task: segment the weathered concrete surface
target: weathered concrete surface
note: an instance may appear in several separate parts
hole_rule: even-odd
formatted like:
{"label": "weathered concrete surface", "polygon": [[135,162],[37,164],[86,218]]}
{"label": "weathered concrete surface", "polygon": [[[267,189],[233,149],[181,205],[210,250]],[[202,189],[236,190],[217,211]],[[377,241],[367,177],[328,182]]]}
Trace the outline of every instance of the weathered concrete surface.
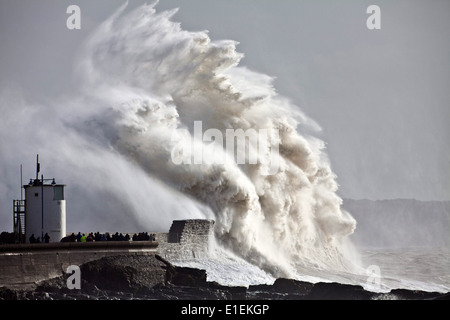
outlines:
{"label": "weathered concrete surface", "polygon": [[196,219],[191,219],[189,220],[174,220],[168,233],[162,233],[156,234],[156,238],[159,243],[158,254],[164,258],[172,262],[183,260],[195,259],[208,257],[210,242],[213,238],[214,234],[214,220]]}
{"label": "weathered concrete surface", "polygon": [[122,241],[118,242],[114,241],[106,241],[104,242],[66,243],[32,244],[4,245],[0,245],[0,287],[5,286],[17,288],[34,288],[38,282],[60,276],[64,274],[68,266],[73,265],[79,266],[87,262],[97,260],[105,257],[121,255],[155,255],[159,243],[150,241],[138,241],[134,242]]}

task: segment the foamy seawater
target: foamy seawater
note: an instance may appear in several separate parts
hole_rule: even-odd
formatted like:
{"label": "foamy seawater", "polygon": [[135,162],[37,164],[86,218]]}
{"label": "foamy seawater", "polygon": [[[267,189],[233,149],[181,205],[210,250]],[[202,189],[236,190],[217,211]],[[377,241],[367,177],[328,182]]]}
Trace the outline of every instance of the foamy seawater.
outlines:
{"label": "foamy seawater", "polygon": [[[450,248],[403,248],[399,249],[360,249],[362,265],[356,273],[310,268],[299,271],[297,279],[314,283],[319,282],[335,282],[362,285],[365,289],[376,292],[388,292],[394,289],[404,289],[446,293],[450,291]],[[199,259],[174,262],[179,266],[191,267],[207,270],[207,281],[215,281],[223,285],[236,286],[246,286],[258,284],[272,284],[276,279],[260,268],[232,255],[224,255],[220,258],[215,256],[210,259]],[[379,267],[379,282],[374,281],[371,271],[371,266]]]}
{"label": "foamy seawater", "polygon": [[382,286],[392,289],[400,288],[417,290],[443,292],[450,292],[450,248],[403,248],[401,249],[367,249],[362,251],[362,256],[363,262],[367,265],[376,265],[380,267],[380,278]]}

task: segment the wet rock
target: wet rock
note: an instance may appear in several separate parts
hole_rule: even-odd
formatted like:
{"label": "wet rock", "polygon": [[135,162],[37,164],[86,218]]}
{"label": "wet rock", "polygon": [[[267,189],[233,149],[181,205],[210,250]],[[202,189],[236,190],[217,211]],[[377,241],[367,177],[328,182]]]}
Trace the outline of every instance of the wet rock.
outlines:
{"label": "wet rock", "polygon": [[397,297],[398,299],[409,300],[413,300],[440,299],[444,299],[446,295],[448,300],[448,295],[440,293],[434,292],[427,292],[415,290],[399,289],[395,289],[390,292],[390,293]]}
{"label": "wet rock", "polygon": [[127,255],[126,256],[108,257],[93,261],[83,264],[80,268],[83,280],[91,284],[95,285],[98,289],[105,290],[133,292],[138,292],[143,291],[165,281],[166,275],[165,264],[151,255],[147,256]]}
{"label": "wet rock", "polygon": [[18,294],[15,290],[12,290],[8,288],[2,287],[0,289],[0,299],[3,300],[17,300],[19,299]]}
{"label": "wet rock", "polygon": [[374,295],[374,293],[367,291],[361,286],[357,285],[344,284],[334,283],[315,283],[307,297],[307,298],[313,300],[367,300],[371,299]]}
{"label": "wet rock", "polygon": [[314,285],[311,283],[290,279],[283,278],[279,278],[277,279],[276,279],[273,285],[273,289],[277,292],[292,293],[301,295],[305,295],[309,294]]}
{"label": "wet rock", "polygon": [[247,299],[247,289],[246,287],[236,286],[225,286],[220,284],[216,282],[208,282],[208,288],[212,290],[216,290],[224,292],[226,292],[228,297],[229,297],[228,300],[243,300]]}
{"label": "wet rock", "polygon": [[175,285],[179,286],[202,287],[207,287],[207,275],[205,270],[201,270],[192,268],[182,267],[174,267],[170,272],[170,273],[167,277],[167,281]]}

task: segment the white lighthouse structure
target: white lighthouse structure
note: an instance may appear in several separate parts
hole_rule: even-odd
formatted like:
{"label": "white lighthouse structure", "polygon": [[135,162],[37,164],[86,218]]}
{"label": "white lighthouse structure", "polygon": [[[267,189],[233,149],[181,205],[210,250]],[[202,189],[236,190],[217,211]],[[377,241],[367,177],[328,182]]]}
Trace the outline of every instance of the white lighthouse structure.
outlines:
{"label": "white lighthouse structure", "polygon": [[62,238],[66,236],[66,203],[64,193],[65,185],[56,183],[55,178],[45,179],[43,175],[39,176],[40,169],[39,158],[37,158],[37,162],[36,179],[31,179],[29,184],[23,186],[25,193],[25,239],[27,243],[33,234],[35,239],[40,238],[41,242],[45,242],[45,237],[47,233],[50,238],[49,242],[59,242]]}

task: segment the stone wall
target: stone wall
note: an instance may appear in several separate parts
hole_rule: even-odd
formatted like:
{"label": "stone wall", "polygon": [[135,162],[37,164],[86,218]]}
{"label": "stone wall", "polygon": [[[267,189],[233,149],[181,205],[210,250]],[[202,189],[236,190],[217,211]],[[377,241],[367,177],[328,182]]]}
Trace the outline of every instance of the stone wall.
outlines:
{"label": "stone wall", "polygon": [[123,242],[108,241],[106,242],[64,243],[34,244],[0,245],[0,287],[4,286],[22,288],[32,288],[41,281],[63,275],[66,271],[68,266],[73,265],[81,266],[83,263],[100,259],[104,257],[122,255],[155,255],[158,242],[143,241],[135,242]]}
{"label": "stone wall", "polygon": [[168,233],[160,233],[156,234],[156,240],[159,244],[158,249],[158,254],[172,262],[183,260],[187,260],[207,257],[209,248],[214,232],[214,220],[206,220],[195,219],[191,220],[174,220]]}

